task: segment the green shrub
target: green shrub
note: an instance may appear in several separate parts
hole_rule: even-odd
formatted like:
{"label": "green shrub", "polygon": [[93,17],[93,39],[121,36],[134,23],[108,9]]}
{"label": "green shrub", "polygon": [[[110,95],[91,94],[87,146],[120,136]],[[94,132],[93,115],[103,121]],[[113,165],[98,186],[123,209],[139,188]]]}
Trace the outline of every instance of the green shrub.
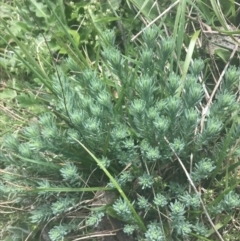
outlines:
{"label": "green shrub", "polygon": [[[1,194],[17,198],[16,206],[30,204],[34,207],[27,216],[32,223],[48,224],[50,240],[62,240],[66,235],[82,233],[81,228],[87,224],[86,233],[92,231],[92,227],[97,226],[104,214],[108,214],[125,222],[124,232],[128,234],[135,232],[139,240],[194,240],[211,235],[212,224],[208,222],[207,214],[226,216],[239,206],[239,195],[235,193],[236,179],[231,181],[229,174],[239,165],[230,162],[239,152],[238,144],[240,128],[237,118],[239,107],[237,103],[236,87],[239,83],[240,70],[234,67],[230,67],[206,115],[202,116],[203,107],[207,105],[207,101],[204,97],[204,85],[197,80],[204,68],[204,62],[198,59],[194,61],[185,79],[166,68],[174,49],[174,42],[168,38],[158,39],[159,31],[154,27],[143,31],[143,45],[132,47],[133,53],[125,56],[114,45],[114,32],[108,31],[103,34],[102,45],[102,58],[99,64],[99,73],[89,67],[83,71],[71,57],[65,61],[68,69],[74,71],[73,75],[58,68],[56,74],[52,78],[52,86],[55,94],[48,112],[41,115],[36,123],[26,127],[21,131],[5,137],[1,157],[7,170],[14,175],[5,174],[1,187]],[[84,208],[89,209],[88,199],[93,197],[91,186],[101,190],[108,182],[108,187],[119,192],[118,198],[99,210],[91,208],[91,212],[83,212]],[[218,197],[217,183],[227,179],[228,183]],[[200,190],[210,190],[215,188],[217,192],[210,198]],[[8,180],[18,184],[13,188]],[[202,208],[203,200],[208,209]],[[84,214],[77,215],[80,209]],[[69,214],[76,214],[74,218]]]}

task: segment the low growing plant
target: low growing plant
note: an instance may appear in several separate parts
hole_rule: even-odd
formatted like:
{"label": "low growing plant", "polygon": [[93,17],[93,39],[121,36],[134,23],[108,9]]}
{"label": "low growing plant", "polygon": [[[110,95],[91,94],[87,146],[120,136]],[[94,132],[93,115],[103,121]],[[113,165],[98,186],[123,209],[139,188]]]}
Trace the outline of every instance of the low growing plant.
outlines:
{"label": "low growing plant", "polygon": [[[33,233],[46,228],[51,241],[73,239],[74,235],[84,235],[93,231],[104,215],[109,215],[122,221],[125,225],[123,231],[139,240],[155,241],[168,240],[212,240],[210,235],[216,235],[223,241],[221,234],[211,220],[216,214],[226,220],[222,227],[230,221],[229,217],[239,206],[239,196],[236,192],[237,178],[231,180],[230,176],[239,165],[235,160],[240,150],[238,145],[240,130],[238,121],[239,107],[237,102],[236,87],[239,83],[240,70],[233,66],[228,67],[221,85],[210,104],[205,96],[207,83],[201,82],[199,78],[204,70],[204,62],[199,59],[193,61],[186,78],[182,79],[178,73],[171,72],[167,67],[174,50],[174,43],[172,39],[160,38],[158,29],[154,27],[145,30],[142,35],[142,45],[132,47],[133,53],[125,56],[115,46],[115,35],[113,31],[106,31],[101,39],[102,55],[98,72],[90,68],[82,70],[72,58],[67,59],[65,65],[70,71],[64,71],[57,67],[55,75],[51,76],[53,89],[55,93],[48,112],[39,116],[38,120],[17,133],[6,136],[3,142],[1,156],[5,169],[1,185],[1,195],[13,201],[14,205],[24,207]],[[117,196],[103,207],[93,208],[88,201],[95,195],[91,192],[102,189],[115,191]],[[228,181],[223,191],[217,190],[217,182]],[[208,195],[207,190],[216,189],[212,195]]]}

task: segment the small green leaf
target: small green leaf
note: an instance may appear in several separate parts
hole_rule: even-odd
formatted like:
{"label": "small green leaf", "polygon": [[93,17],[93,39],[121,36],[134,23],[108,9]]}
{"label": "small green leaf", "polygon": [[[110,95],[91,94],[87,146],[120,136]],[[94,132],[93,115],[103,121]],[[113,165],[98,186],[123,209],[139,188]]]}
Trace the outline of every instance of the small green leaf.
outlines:
{"label": "small green leaf", "polygon": [[79,46],[80,40],[80,36],[78,32],[74,30],[69,29],[68,31],[70,35],[71,35],[73,39],[77,46],[78,44]]}
{"label": "small green leaf", "polygon": [[219,48],[215,50],[214,53],[218,56],[219,56],[226,64],[230,56],[230,51],[222,48]]}
{"label": "small green leaf", "polygon": [[31,10],[36,13],[36,16],[39,17],[47,18],[48,16],[47,6],[42,3],[43,2],[38,2],[34,0],[31,0],[31,2],[33,6],[30,6],[30,10]]}
{"label": "small green leaf", "polygon": [[16,97],[17,101],[18,100],[20,107],[30,107],[34,105],[39,104],[39,103],[38,99],[33,96],[30,96],[26,94],[22,94]]}
{"label": "small green leaf", "polygon": [[4,100],[9,99],[7,100],[11,99],[10,100],[16,97],[17,95],[17,94],[15,90],[8,89],[4,89],[2,93],[0,93],[0,100]]}

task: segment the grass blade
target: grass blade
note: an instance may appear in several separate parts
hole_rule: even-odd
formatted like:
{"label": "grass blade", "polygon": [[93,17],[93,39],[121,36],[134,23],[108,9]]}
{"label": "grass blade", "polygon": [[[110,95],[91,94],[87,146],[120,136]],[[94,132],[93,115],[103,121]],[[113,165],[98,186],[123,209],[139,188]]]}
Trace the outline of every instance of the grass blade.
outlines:
{"label": "grass blade", "polygon": [[63,31],[66,38],[71,44],[72,48],[73,46],[73,51],[78,58],[82,61],[81,64],[82,65],[85,67],[89,66],[89,65],[86,59],[82,53],[79,49],[79,48],[70,34],[68,29],[61,20],[56,13],[51,7],[51,5],[50,1],[46,0],[45,1],[46,3],[50,9],[51,9],[54,16],[59,24],[59,29]]}
{"label": "grass blade", "polygon": [[[44,71],[41,68],[39,64],[32,56],[26,48],[11,31],[8,27],[4,20],[0,20],[1,24],[2,23],[6,30],[14,41],[19,47],[26,57],[26,59],[25,59],[10,45],[9,44],[10,49],[14,52],[25,65],[33,72],[48,89],[51,90],[52,93],[54,93],[54,90],[51,84],[50,85],[51,81]],[[8,46],[8,43],[1,35],[0,37]]]}
{"label": "grass blade", "polygon": [[82,143],[75,138],[72,137],[75,141],[83,147],[88,153],[96,162],[98,165],[104,172],[109,178],[113,185],[115,186],[119,193],[126,202],[128,205],[135,219],[138,224],[139,227],[142,231],[146,231],[146,228],[144,224],[139,216],[135,210],[133,206],[117,182],[114,178],[104,166],[95,156],[92,152],[85,147]]}
{"label": "grass blade", "polygon": [[187,53],[183,67],[183,71],[182,76],[180,82],[181,82],[180,86],[178,90],[178,96],[180,96],[184,86],[186,75],[188,71],[190,63],[192,59],[192,57],[194,50],[196,42],[200,33],[200,29],[193,34],[193,35],[190,42]]}
{"label": "grass blade", "polygon": [[[181,52],[182,46],[185,30],[184,31],[185,25],[185,20],[186,4],[187,0],[183,0],[179,2],[177,13],[175,20],[174,28],[173,33],[173,37],[176,43],[176,47],[177,61],[181,60],[180,59]],[[172,67],[172,64],[171,65]]]}

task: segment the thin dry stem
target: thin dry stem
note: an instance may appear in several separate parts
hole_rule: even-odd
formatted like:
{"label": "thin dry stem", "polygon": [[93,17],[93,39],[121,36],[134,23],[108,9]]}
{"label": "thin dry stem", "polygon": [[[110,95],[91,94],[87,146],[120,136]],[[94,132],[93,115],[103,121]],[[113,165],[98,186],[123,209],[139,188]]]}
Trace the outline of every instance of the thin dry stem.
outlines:
{"label": "thin dry stem", "polygon": [[175,2],[164,11],[161,13],[163,14],[161,14],[153,20],[144,28],[137,34],[130,40],[133,41],[139,36],[139,35],[153,24],[159,19],[162,17],[168,12],[176,5],[178,4],[180,0],[178,0]]}

